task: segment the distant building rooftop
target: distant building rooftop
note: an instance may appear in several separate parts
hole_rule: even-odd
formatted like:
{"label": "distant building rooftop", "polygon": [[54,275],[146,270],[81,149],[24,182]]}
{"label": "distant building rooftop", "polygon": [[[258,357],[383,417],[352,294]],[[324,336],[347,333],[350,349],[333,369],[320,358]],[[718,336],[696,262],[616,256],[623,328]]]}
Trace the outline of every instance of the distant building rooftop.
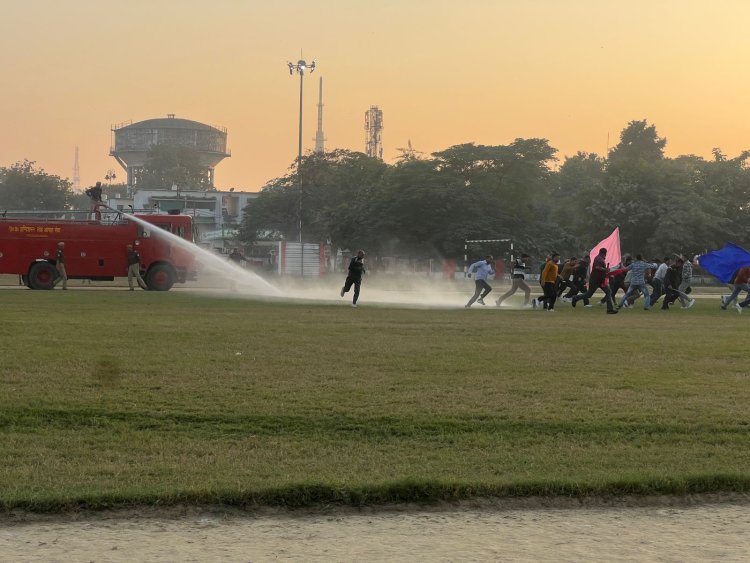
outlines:
{"label": "distant building rooftop", "polygon": [[158,118],[150,119],[134,123],[126,122],[112,127],[112,131],[121,131],[127,129],[183,129],[202,130],[206,131],[211,130],[217,130],[226,133],[227,131],[225,127],[209,125],[192,120],[179,118],[174,117],[174,114],[170,114],[165,118]]}

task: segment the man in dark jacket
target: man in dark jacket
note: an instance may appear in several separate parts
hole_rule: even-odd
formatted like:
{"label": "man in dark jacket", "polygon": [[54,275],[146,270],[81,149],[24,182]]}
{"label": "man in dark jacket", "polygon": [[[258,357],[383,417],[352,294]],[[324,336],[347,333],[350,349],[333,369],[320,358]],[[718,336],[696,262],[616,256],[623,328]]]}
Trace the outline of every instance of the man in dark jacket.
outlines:
{"label": "man in dark jacket", "polygon": [[144,290],[149,289],[140,274],[140,263],[141,259],[139,254],[130,243],[127,247],[128,278],[129,290],[134,292],[134,285],[133,280],[136,280],[139,286]]}
{"label": "man in dark jacket", "polygon": [[608,279],[607,274],[609,269],[606,263],[606,254],[607,252],[605,248],[601,248],[592,265],[592,269],[589,278],[589,288],[587,292],[583,294],[575,295],[571,303],[574,308],[579,300],[584,300],[584,306],[589,306],[589,299],[599,288],[604,292],[607,305],[607,314],[616,314],[617,311],[614,306],[610,290],[608,286]]}
{"label": "man in dark jacket", "polygon": [[680,283],[680,272],[679,268],[681,267],[680,260],[671,264],[670,264],[665,277],[664,284],[664,299],[661,309],[666,310],[679,296],[678,288]]}
{"label": "man in dark jacket", "polygon": [[67,291],[67,283],[68,279],[65,264],[65,256],[64,251],[65,243],[61,241],[62,242],[58,242],[56,254],[56,264],[57,276],[53,283],[53,287],[62,280],[62,289]]}
{"label": "man in dark jacket", "polygon": [[587,289],[586,284],[588,276],[589,258],[588,256],[584,256],[581,260],[578,260],[572,274],[572,284],[570,289],[562,300],[568,302],[579,293],[586,293]]}
{"label": "man in dark jacket", "polygon": [[340,293],[341,297],[351,289],[352,285],[354,285],[354,292],[353,296],[352,307],[357,307],[357,303],[360,291],[362,276],[365,272],[364,261],[365,252],[362,250],[358,250],[357,255],[352,258],[349,264],[347,277]]}
{"label": "man in dark jacket", "polygon": [[96,182],[96,185],[85,190],[85,194],[90,197],[90,210],[95,219],[101,219],[100,212],[100,207],[102,204],[102,194],[103,190],[100,182]]}

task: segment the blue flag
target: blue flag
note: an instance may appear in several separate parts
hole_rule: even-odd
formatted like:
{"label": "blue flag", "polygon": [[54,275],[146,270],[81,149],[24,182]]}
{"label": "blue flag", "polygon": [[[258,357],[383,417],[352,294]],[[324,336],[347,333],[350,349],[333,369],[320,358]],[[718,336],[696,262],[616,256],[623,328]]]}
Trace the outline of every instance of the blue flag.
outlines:
{"label": "blue flag", "polygon": [[698,260],[701,267],[724,283],[729,283],[738,269],[746,266],[750,266],[750,252],[739,246],[728,242],[722,249],[710,252],[699,257]]}

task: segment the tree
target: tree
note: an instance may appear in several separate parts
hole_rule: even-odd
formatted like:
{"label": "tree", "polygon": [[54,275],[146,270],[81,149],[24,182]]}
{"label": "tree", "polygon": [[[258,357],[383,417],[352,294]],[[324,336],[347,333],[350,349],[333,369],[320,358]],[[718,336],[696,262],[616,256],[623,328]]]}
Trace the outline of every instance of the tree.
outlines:
{"label": "tree", "polygon": [[362,246],[367,243],[371,216],[370,203],[383,185],[385,175],[389,168],[382,160],[368,156],[360,152],[338,149],[321,155],[314,153],[305,158],[302,165],[302,174],[305,197],[303,201],[303,222],[305,231],[319,240],[329,240],[342,247]]}
{"label": "tree", "polygon": [[581,245],[592,233],[596,233],[601,227],[602,218],[591,213],[591,206],[605,195],[606,187],[606,161],[594,153],[579,152],[571,157],[567,157],[555,176],[552,186],[552,191],[548,199],[555,202],[556,210],[555,216],[558,222],[567,233],[576,239],[582,241],[578,246],[577,251],[582,250]]}
{"label": "tree", "polygon": [[459,179],[447,174],[440,174],[436,169],[436,162],[432,160],[404,160],[391,169],[382,190],[376,193],[369,204],[370,213],[368,223],[372,240],[369,246],[376,246],[385,254],[441,256],[461,253],[462,242],[479,222],[491,220],[477,200],[477,193],[466,189]]}
{"label": "tree", "polygon": [[717,195],[722,210],[722,214],[731,221],[731,226],[727,228],[726,233],[724,237],[725,241],[733,241],[743,245],[750,245],[750,168],[747,163],[750,158],[750,151],[743,151],[736,157],[730,159],[723,155],[719,149],[714,149],[714,161],[706,163],[703,169],[703,178],[705,189]]}
{"label": "tree", "polygon": [[636,120],[629,122],[620,135],[620,142],[610,150],[608,157],[610,165],[626,164],[635,160],[643,159],[650,161],[656,161],[664,158],[664,148],[668,140],[659,137],[654,125],[649,126],[646,120]]}
{"label": "tree", "polygon": [[[545,240],[555,240],[558,235],[550,233],[549,220],[541,230],[535,223],[539,206],[551,177],[548,162],[554,158],[555,150],[543,139],[517,140],[507,146],[457,145],[424,159],[407,155],[392,166],[357,152],[338,150],[323,155],[313,154],[304,157],[300,169],[304,188],[303,221],[306,240],[329,240],[339,247],[367,246],[371,251],[398,254],[416,254],[431,256],[460,256],[467,238],[512,238],[530,244],[536,234]],[[262,236],[295,238],[297,233],[299,186],[295,168],[291,167],[288,175],[273,182],[246,209],[240,236],[249,241]]]}
{"label": "tree", "polygon": [[587,210],[593,223],[598,223],[606,231],[619,226],[623,248],[636,252],[646,252],[649,240],[653,239],[655,230],[661,215],[658,205],[654,205],[654,201],[660,201],[665,192],[670,193],[669,178],[665,176],[664,157],[663,151],[667,140],[658,136],[655,126],[650,125],[645,120],[630,122],[620,135],[620,141],[609,153],[606,168],[605,184],[600,196],[591,202]]}
{"label": "tree", "polygon": [[[460,257],[463,253],[463,240],[511,238],[517,248],[538,255],[554,250],[577,255],[620,226],[623,250],[655,256],[673,252],[696,253],[729,240],[747,245],[750,237],[750,151],[731,159],[715,148],[712,162],[691,155],[670,159],[663,156],[667,140],[645,121],[630,121],[606,159],[594,154],[580,152],[566,159],[557,172],[551,169],[556,152],[545,139],[518,139],[507,145],[458,144],[426,157],[406,148],[393,166],[356,152],[340,150],[305,156],[300,168],[304,189],[303,218],[305,240],[329,240],[340,248],[366,247],[376,254],[431,257]],[[300,192],[296,166],[292,165],[287,175],[272,182],[245,211],[241,236],[248,241],[261,237],[297,237]]]}
{"label": "tree", "polygon": [[413,148],[411,141],[412,140],[408,140],[407,147],[398,147],[396,150],[398,151],[399,155],[396,160],[398,164],[405,162],[416,160],[421,160],[425,158],[425,154],[424,153]]}
{"label": "tree", "polygon": [[73,196],[70,181],[47,173],[42,169],[37,167],[33,161],[25,160],[6,168],[0,168],[0,208],[5,209],[30,210],[62,210],[68,208]]}
{"label": "tree", "polygon": [[[304,156],[300,168],[304,196],[302,202],[303,224],[303,236],[305,240],[332,241],[342,247],[361,243],[366,230],[365,224],[370,212],[367,207],[373,191],[379,189],[388,166],[379,159],[369,157],[362,153],[339,149],[323,154],[314,153]],[[296,240],[298,232],[300,189],[296,166],[292,165],[288,174],[275,180],[263,189],[260,195],[246,207],[239,238],[248,242],[260,238],[275,238],[282,236],[291,240]]]}
{"label": "tree", "polygon": [[238,239],[250,243],[257,240],[272,240],[283,238],[294,240],[298,227],[298,196],[295,196],[295,188],[287,176],[273,181],[263,188],[258,197],[248,203],[244,210],[243,218],[239,230]]}
{"label": "tree", "polygon": [[549,202],[545,201],[552,175],[549,164],[555,160],[556,149],[550,146],[546,139],[517,139],[509,145],[486,146],[469,144],[459,145],[434,154],[437,171],[448,181],[454,181],[473,193],[475,204],[481,211],[472,216],[473,226],[467,238],[511,238],[531,249],[530,242],[549,224]]}
{"label": "tree", "polygon": [[78,191],[77,192],[73,191],[69,197],[68,204],[70,209],[79,210],[90,210],[91,200],[89,196],[82,192]]}
{"label": "tree", "polygon": [[175,185],[184,190],[211,191],[215,189],[210,183],[209,168],[201,163],[201,158],[199,152],[189,147],[165,145],[155,145],[149,150],[146,161],[142,169],[138,171],[136,178],[137,188],[146,189],[170,189]]}
{"label": "tree", "polygon": [[720,196],[707,187],[705,180],[706,161],[699,157],[691,156],[683,156],[672,160],[666,160],[663,164],[663,188],[652,201],[652,205],[658,210],[659,217],[644,248],[655,255],[661,251],[678,252],[691,256],[708,248],[721,246],[724,233],[731,229],[731,219],[725,215]]}

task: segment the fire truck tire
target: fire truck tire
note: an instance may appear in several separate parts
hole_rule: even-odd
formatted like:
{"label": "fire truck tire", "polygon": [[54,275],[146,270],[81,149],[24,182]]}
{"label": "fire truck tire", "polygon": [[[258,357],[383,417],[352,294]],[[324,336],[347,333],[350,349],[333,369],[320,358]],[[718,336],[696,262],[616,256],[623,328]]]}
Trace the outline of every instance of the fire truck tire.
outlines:
{"label": "fire truck tire", "polygon": [[153,291],[168,291],[174,286],[176,274],[173,268],[168,265],[161,264],[152,267],[148,272],[146,279],[146,283],[149,289]]}
{"label": "fire truck tire", "polygon": [[54,282],[57,277],[57,270],[53,265],[47,262],[37,262],[30,269],[28,277],[28,288],[40,290],[50,290],[54,288]]}

